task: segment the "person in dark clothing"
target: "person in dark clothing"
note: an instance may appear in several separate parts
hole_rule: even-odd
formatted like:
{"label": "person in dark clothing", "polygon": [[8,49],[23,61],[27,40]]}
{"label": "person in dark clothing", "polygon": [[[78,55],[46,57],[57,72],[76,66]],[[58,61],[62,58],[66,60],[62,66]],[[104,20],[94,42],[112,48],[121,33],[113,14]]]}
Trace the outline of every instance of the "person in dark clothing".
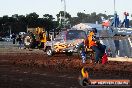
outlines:
{"label": "person in dark clothing", "polygon": [[106,45],[102,45],[99,41],[97,44],[98,48],[101,52],[100,51],[101,57],[102,57],[105,52],[106,48]]}
{"label": "person in dark clothing", "polygon": [[116,49],[115,54],[116,52],[117,57],[119,54],[119,48],[120,44],[119,46],[119,40],[114,40],[115,45]]}
{"label": "person in dark clothing", "polygon": [[32,38],[32,43],[30,48],[35,48],[37,46],[36,41],[35,35],[31,32],[30,34]]}
{"label": "person in dark clothing", "polygon": [[16,39],[16,35],[13,33],[11,38],[13,39],[13,44],[15,44]]}
{"label": "person in dark clothing", "polygon": [[19,49],[23,48],[22,47],[22,38],[20,34],[17,39],[17,41],[19,44]]}

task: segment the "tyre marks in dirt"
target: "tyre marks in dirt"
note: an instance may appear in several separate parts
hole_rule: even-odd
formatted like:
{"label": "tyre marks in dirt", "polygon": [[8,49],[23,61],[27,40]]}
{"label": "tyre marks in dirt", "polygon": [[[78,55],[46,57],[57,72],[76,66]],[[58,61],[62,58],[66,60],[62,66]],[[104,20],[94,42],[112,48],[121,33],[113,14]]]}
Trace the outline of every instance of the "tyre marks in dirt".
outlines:
{"label": "tyre marks in dirt", "polygon": [[79,87],[79,85],[80,84],[76,83],[76,76],[72,77],[74,76],[69,76],[69,74],[61,74],[48,72],[40,71],[42,72],[31,70],[31,69],[16,67],[10,65],[6,66],[8,65],[3,66],[5,65],[0,65],[0,88],[71,88],[69,87],[74,88],[72,87],[76,88],[77,84]]}

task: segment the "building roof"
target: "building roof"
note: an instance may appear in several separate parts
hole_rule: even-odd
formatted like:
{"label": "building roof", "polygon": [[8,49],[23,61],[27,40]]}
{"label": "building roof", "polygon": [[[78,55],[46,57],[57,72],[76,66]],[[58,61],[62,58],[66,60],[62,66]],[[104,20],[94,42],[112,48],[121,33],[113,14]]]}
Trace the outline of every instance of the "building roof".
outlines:
{"label": "building roof", "polygon": [[82,23],[78,24],[72,27],[74,28],[81,29],[81,30],[86,29],[97,28],[97,30],[102,30],[102,25],[100,24],[87,23]]}

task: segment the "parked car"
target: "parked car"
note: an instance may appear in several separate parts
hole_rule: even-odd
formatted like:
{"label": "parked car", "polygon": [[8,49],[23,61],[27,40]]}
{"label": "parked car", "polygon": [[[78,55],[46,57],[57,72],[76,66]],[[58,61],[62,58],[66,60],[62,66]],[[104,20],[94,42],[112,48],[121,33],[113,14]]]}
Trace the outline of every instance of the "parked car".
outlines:
{"label": "parked car", "polygon": [[25,32],[19,32],[19,35],[23,35],[27,33]]}
{"label": "parked car", "polygon": [[11,41],[13,40],[9,37],[11,36],[8,36],[1,38],[5,41]]}
{"label": "parked car", "polygon": [[5,40],[1,37],[0,36],[0,41],[4,41]]}

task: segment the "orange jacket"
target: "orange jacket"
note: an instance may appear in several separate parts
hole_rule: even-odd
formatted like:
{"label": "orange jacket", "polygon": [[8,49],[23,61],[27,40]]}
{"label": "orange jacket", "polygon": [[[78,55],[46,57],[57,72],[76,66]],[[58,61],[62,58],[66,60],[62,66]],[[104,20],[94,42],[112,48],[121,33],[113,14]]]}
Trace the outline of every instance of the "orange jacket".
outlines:
{"label": "orange jacket", "polygon": [[91,46],[97,46],[96,42],[93,40],[93,36],[95,35],[94,32],[90,32],[88,36],[89,48],[91,48]]}

